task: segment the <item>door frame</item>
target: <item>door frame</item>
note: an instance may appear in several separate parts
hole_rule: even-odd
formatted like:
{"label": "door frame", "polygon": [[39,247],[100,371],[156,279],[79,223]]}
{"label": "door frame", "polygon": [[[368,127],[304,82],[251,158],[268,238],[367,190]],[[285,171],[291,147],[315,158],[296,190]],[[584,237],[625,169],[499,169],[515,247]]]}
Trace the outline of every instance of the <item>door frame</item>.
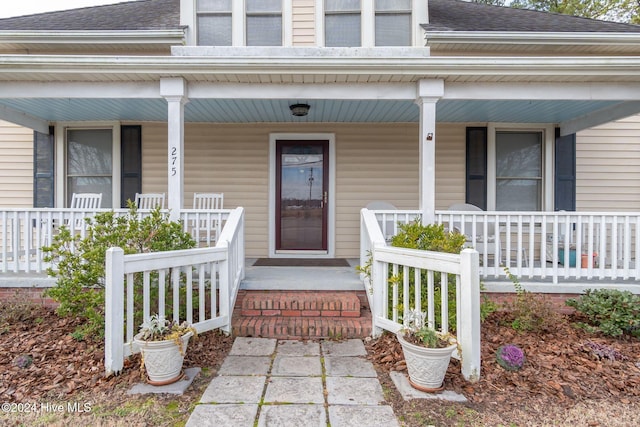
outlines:
{"label": "door frame", "polygon": [[[335,255],[335,178],[336,172],[335,163],[335,134],[331,133],[271,133],[269,136],[269,168],[268,221],[269,257],[276,258],[333,258]],[[276,178],[276,140],[293,141],[318,140],[328,141],[329,161],[328,183],[326,187],[328,192],[327,235],[327,251],[315,251],[311,250],[297,251],[280,251],[276,252]]]}

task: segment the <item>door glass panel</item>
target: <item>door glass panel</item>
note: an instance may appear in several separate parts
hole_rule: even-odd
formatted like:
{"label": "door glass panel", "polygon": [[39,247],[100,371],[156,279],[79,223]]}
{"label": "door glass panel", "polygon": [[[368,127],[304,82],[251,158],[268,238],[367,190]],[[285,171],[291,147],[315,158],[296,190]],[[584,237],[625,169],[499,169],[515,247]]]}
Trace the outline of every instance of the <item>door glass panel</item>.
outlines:
{"label": "door glass panel", "polygon": [[326,250],[323,237],[324,233],[324,188],[325,184],[323,175],[324,167],[324,153],[322,145],[283,145],[280,154],[280,235],[280,249],[289,250]]}

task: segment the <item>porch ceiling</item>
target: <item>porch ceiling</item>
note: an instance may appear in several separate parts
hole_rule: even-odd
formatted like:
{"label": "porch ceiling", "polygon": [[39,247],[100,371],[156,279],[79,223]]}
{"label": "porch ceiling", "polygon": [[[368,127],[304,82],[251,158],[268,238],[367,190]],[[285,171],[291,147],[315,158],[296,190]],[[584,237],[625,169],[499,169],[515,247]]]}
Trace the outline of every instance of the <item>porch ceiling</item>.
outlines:
{"label": "porch ceiling", "polygon": [[[419,107],[413,102],[405,100],[346,100],[324,99],[193,99],[185,106],[185,122],[241,123],[266,122],[318,122],[322,123],[341,122],[419,122]],[[618,101],[570,100],[454,100],[444,99],[437,103],[437,120],[441,122],[501,122],[524,123],[559,123],[616,105]],[[65,121],[167,121],[167,105],[165,99],[87,99],[61,98],[31,99],[0,99],[0,105],[50,122]],[[312,106],[307,117],[293,117],[288,109],[290,104],[305,102]]]}

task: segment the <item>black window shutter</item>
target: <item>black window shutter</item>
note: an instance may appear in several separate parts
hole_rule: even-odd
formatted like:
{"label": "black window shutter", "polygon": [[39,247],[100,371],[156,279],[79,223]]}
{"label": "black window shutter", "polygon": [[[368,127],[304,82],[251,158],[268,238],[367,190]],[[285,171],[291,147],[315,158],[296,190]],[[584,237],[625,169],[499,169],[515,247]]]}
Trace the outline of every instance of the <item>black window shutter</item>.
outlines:
{"label": "black window shutter", "polygon": [[121,207],[126,208],[128,200],[135,200],[135,194],[141,192],[142,176],[141,145],[141,126],[133,125],[121,126]]}
{"label": "black window shutter", "polygon": [[472,204],[486,210],[487,204],[487,127],[468,127],[466,130],[466,203]]}
{"label": "black window shutter", "polygon": [[555,211],[563,210],[568,211],[576,211],[576,135],[574,134],[563,136],[559,136],[559,128],[556,129],[555,152],[555,179],[554,177],[555,194],[554,207]]}
{"label": "black window shutter", "polygon": [[54,140],[54,127],[49,127],[49,134],[41,133],[34,130],[34,152],[33,156],[34,162],[33,206],[37,208],[54,208]]}

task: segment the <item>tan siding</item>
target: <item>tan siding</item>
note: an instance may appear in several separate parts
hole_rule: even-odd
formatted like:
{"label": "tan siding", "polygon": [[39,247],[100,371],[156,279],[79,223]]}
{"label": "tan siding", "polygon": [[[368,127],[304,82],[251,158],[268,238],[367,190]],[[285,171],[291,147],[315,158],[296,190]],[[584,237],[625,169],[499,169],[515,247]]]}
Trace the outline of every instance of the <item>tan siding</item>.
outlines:
{"label": "tan siding", "polygon": [[447,209],[452,203],[465,203],[465,187],[466,129],[465,125],[453,124],[439,124],[436,129],[436,209]]}
{"label": "tan siding", "polygon": [[11,123],[0,121],[0,206],[7,208],[28,207],[33,207],[33,130],[22,127]]}
{"label": "tan siding", "polygon": [[293,46],[316,46],[315,27],[315,4],[314,0],[293,0]]}
{"label": "tan siding", "polygon": [[577,140],[576,170],[577,174],[576,195],[577,211],[640,211],[640,115],[632,117],[603,125],[578,133]]}

